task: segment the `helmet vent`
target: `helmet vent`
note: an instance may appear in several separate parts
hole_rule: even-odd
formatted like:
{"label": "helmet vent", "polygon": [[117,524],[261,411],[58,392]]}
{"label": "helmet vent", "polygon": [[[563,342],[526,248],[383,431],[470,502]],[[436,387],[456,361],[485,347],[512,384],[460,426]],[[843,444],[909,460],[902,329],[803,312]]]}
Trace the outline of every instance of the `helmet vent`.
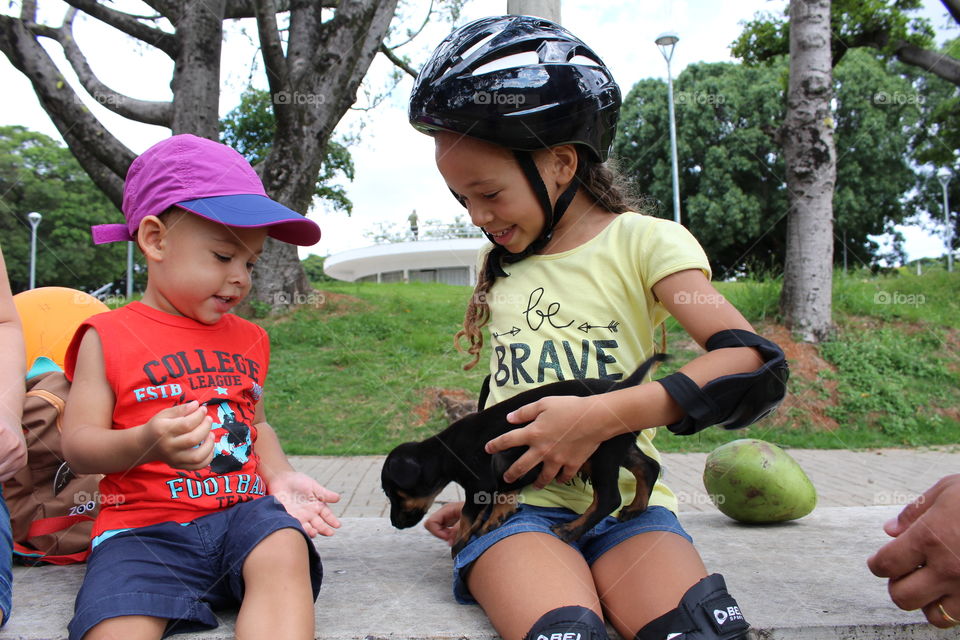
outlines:
{"label": "helmet vent", "polygon": [[488,35],[477,42],[462,53],[459,57],[464,60],[468,59],[477,51],[500,33],[496,32]]}
{"label": "helmet vent", "polygon": [[530,51],[517,53],[494,60],[483,65],[474,70],[473,75],[476,76],[500,70],[511,68],[537,65],[539,62],[539,58],[536,52]]}
{"label": "helmet vent", "polygon": [[568,61],[571,64],[586,66],[597,67],[601,66],[597,61],[586,56],[582,55],[576,55]]}

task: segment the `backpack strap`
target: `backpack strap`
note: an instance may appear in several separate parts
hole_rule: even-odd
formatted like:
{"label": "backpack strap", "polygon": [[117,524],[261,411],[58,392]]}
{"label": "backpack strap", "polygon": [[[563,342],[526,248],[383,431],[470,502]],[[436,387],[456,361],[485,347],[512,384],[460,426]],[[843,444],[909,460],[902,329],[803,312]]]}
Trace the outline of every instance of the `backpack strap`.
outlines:
{"label": "backpack strap", "polygon": [[41,564],[65,565],[85,562],[90,553],[90,548],[72,554],[56,555],[46,555],[36,550],[24,546],[15,542],[13,546],[14,555],[19,562],[32,565]]}
{"label": "backpack strap", "polygon": [[66,529],[80,522],[95,519],[85,514],[76,514],[38,519],[32,522],[28,531],[28,538],[44,535],[53,534]]}

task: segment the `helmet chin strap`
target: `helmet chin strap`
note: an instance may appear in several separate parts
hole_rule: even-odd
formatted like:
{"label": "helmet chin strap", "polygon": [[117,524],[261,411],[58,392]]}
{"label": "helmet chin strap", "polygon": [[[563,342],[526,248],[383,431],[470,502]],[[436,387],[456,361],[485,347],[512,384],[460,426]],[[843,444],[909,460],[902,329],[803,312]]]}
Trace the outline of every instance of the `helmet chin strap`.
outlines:
{"label": "helmet chin strap", "polygon": [[503,269],[502,263],[512,264],[540,250],[547,245],[552,238],[554,230],[578,190],[579,182],[578,176],[574,177],[570,184],[558,198],[555,204],[551,205],[548,192],[531,153],[527,151],[514,150],[514,155],[527,178],[544,212],[545,224],[538,238],[522,251],[517,253],[511,253],[504,247],[496,243],[493,237],[484,230],[484,234],[495,245],[487,262],[488,267],[487,276],[492,281],[499,277],[509,276]]}

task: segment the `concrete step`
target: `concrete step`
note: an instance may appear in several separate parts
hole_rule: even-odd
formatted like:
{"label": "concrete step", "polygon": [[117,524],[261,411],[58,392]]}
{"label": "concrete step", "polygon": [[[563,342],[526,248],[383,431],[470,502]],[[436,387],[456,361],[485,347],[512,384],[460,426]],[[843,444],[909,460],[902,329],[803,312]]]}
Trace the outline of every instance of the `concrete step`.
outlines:
{"label": "concrete step", "polygon": [[[899,511],[899,506],[821,507],[801,520],[776,525],[752,526],[737,524],[716,511],[684,514],[683,523],[693,537],[710,571],[722,573],[745,614],[763,640],[936,640],[960,637],[957,630],[938,630],[927,624],[919,612],[902,612],[889,601],[885,583],[868,572],[865,559],[887,540],[880,525]],[[497,638],[480,607],[456,605],[451,594],[451,561],[447,547],[420,527],[398,532],[383,518],[344,518],[342,528],[334,537],[316,541],[325,565],[325,582],[317,603],[317,640],[377,639],[450,640],[466,638],[480,640]],[[0,634],[0,639],[48,640],[66,637],[65,627],[72,614],[74,596],[82,580],[83,566],[15,568],[13,617]],[[220,628],[211,632],[173,636],[185,640],[225,640],[233,637],[235,614],[224,612]]]}

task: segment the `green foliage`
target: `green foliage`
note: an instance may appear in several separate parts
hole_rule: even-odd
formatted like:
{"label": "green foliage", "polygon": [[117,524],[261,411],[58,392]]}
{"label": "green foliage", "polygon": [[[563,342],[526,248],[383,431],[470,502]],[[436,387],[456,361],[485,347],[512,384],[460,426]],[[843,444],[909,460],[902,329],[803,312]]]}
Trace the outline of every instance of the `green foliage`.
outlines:
{"label": "green foliage", "polygon": [[263,323],[271,337],[272,362],[266,404],[268,418],[279,433],[287,453],[313,454],[321,452],[352,455],[381,453],[406,440],[427,437],[444,426],[445,419],[432,401],[432,388],[462,389],[475,396],[484,375],[479,368],[464,373],[461,366],[467,359],[454,350],[452,337],[460,325],[470,288],[435,284],[358,284],[338,282],[325,285],[323,298],[294,312],[291,316]]}
{"label": "green foliage", "polygon": [[13,292],[26,289],[29,284],[30,226],[26,215],[33,210],[44,216],[37,230],[37,255],[36,278],[37,286],[56,285],[91,291],[106,283],[123,279],[126,273],[126,243],[94,246],[89,231],[92,225],[122,222],[122,216],[86,175],[69,151],[47,136],[19,126],[6,126],[0,128],[0,234]]}
{"label": "green foliage", "polygon": [[[929,48],[933,42],[933,30],[927,19],[911,17],[908,13],[922,8],[922,0],[832,0],[830,8],[832,41],[831,46],[835,65],[852,49],[859,47],[873,47],[886,57],[892,56],[902,43],[910,43],[922,48]],[[788,54],[789,50],[789,3],[780,17],[768,12],[761,12],[745,24],[743,32],[731,46],[731,53],[748,64],[773,63],[780,56]]]}
{"label": "green foliage", "polygon": [[910,330],[904,327],[885,327],[869,330],[846,326],[841,339],[822,344],[820,353],[837,368],[839,403],[829,413],[841,424],[859,424],[879,431],[901,445],[914,445],[929,442],[930,432],[945,432],[951,426],[942,412],[957,405],[960,395],[957,390],[960,379],[955,371],[950,371],[950,364],[956,365],[956,353],[951,362],[944,355],[947,339],[947,332],[935,327]]}
{"label": "green foliage", "polygon": [[[268,419],[277,430],[288,454],[383,454],[398,443],[431,435],[447,424],[434,399],[435,389],[459,390],[474,397],[486,372],[482,363],[468,373],[461,370],[466,358],[452,347],[452,336],[460,325],[470,288],[435,284],[388,284],[332,282],[324,285],[323,296],[287,316],[262,321],[272,339],[272,363],[265,397]],[[824,369],[816,381],[794,373],[789,384],[790,394],[812,393],[829,405],[828,413],[840,423],[834,432],[816,426],[805,403],[781,410],[782,420],[769,419],[742,430],[709,429],[690,437],[674,437],[663,431],[656,442],[664,451],[709,451],[721,444],[741,437],[756,437],[792,447],[847,448],[960,443],[956,409],[960,404],[960,314],[957,309],[960,274],[933,273],[918,278],[905,272],[879,277],[863,272],[836,275],[834,304],[840,328],[834,341],[820,346]],[[776,278],[717,283],[718,289],[757,327],[775,320],[780,284]],[[681,326],[668,322],[668,351],[675,357],[663,365],[657,375],[667,375],[701,353]],[[924,296],[924,303],[915,309],[905,295]],[[876,297],[879,291],[890,294],[887,303]],[[836,392],[828,391],[825,382],[836,383]],[[918,308],[923,315],[910,316]]]}
{"label": "green foliage", "polygon": [[324,269],[325,257],[313,254],[301,261],[302,265],[309,281],[315,285],[318,283],[334,282],[334,279],[325,274]]}
{"label": "green foliage", "polygon": [[[265,160],[269,153],[273,142],[275,123],[270,92],[249,87],[241,95],[240,103],[221,120],[221,141],[238,151],[254,166]],[[331,182],[339,173],[352,182],[355,176],[355,169],[349,150],[341,143],[329,140],[316,185],[315,196],[327,200],[335,209],[351,214],[352,204],[343,188]]]}
{"label": "green foliage", "polygon": [[[728,63],[695,63],[685,68],[675,82],[682,219],[708,252],[719,280],[741,273],[780,272],[785,254],[787,198],[783,152],[775,137],[784,116],[784,78],[787,70],[785,58],[760,68]],[[854,51],[837,71],[835,124],[838,161],[835,203],[835,259],[842,262],[844,236],[853,261],[872,265],[879,257],[879,247],[867,236],[882,233],[912,213],[902,202],[916,180],[916,175],[902,153],[921,127],[918,105],[899,98],[916,94],[906,80],[888,73],[881,63],[862,51]],[[673,201],[665,82],[648,78],[637,83],[624,100],[620,129],[613,148],[621,160],[621,171],[642,191],[667,204]],[[662,206],[660,215],[672,218],[672,206]]]}

